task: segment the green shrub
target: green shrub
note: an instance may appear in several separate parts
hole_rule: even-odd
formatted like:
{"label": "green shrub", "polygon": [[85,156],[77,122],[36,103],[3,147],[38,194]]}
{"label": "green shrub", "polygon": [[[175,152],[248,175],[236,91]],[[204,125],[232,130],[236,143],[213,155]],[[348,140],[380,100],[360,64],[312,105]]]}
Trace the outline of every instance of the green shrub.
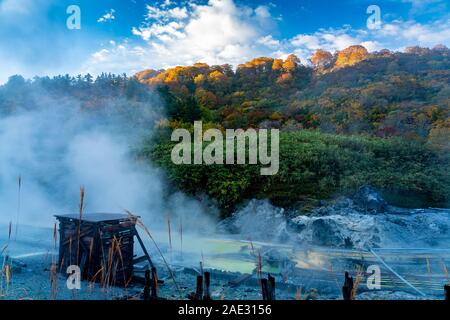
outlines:
{"label": "green shrub", "polygon": [[382,190],[419,197],[429,206],[448,206],[450,198],[450,162],[448,156],[441,155],[426,145],[398,138],[386,139],[362,136],[351,136],[326,134],[315,131],[298,131],[294,132],[282,132],[280,136],[280,169],[278,174],[273,176],[260,176],[260,165],[176,165],[172,163],[170,156],[174,143],[166,141],[144,148],[143,154],[164,169],[174,186],[192,194],[203,192],[218,200],[225,215],[231,212],[237,204],[248,198],[268,198],[277,204],[287,206],[300,201],[315,199],[324,199],[340,194],[350,192],[363,185],[369,184]]}

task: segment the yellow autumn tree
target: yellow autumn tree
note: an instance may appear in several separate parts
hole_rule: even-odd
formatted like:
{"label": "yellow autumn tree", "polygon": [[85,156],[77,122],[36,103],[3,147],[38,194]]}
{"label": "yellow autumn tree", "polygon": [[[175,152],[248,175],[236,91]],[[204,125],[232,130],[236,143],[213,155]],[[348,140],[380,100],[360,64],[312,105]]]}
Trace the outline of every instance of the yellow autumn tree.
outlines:
{"label": "yellow autumn tree", "polygon": [[226,76],[221,72],[217,70],[215,70],[208,75],[208,79],[209,81],[215,83],[213,82],[218,82],[222,81],[226,79]]}
{"label": "yellow autumn tree", "polygon": [[288,72],[292,72],[293,71],[297,68],[300,63],[300,62],[299,58],[295,55],[294,54],[290,54],[286,59],[283,64],[283,69]]}
{"label": "yellow autumn tree", "polygon": [[284,69],[283,68],[283,60],[281,59],[274,59],[273,62],[272,66],[272,70],[276,71]]}
{"label": "yellow autumn tree", "polygon": [[194,83],[198,86],[202,86],[206,80],[206,77],[202,74],[198,74],[194,79]]}
{"label": "yellow autumn tree", "polygon": [[355,65],[357,63],[367,58],[368,56],[368,52],[366,48],[360,45],[355,45],[347,48],[343,50],[338,52],[335,67],[339,68],[342,67]]}

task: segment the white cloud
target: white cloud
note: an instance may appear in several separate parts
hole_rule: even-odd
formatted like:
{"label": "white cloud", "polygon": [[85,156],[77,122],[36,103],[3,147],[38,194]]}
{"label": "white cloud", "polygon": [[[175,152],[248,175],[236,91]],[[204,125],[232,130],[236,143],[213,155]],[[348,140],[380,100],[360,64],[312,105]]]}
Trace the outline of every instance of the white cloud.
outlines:
{"label": "white cloud", "polygon": [[291,40],[291,44],[296,47],[301,47],[303,46],[311,50],[319,49],[321,47],[320,43],[320,39],[321,38],[316,35],[315,35],[300,34],[296,36]]}
{"label": "white cloud", "polygon": [[[121,49],[117,45],[93,54],[85,66],[85,70],[93,72],[98,71],[126,71],[130,73],[147,68],[165,68],[177,65],[188,65],[199,61],[214,64],[228,63],[235,65],[261,55],[283,58],[289,53],[296,53],[305,64],[313,52],[319,48],[333,52],[340,50],[352,45],[364,45],[370,52],[383,49],[402,50],[406,47],[416,45],[432,47],[440,42],[450,47],[450,20],[446,19],[427,23],[420,23],[413,20],[404,21],[398,20],[383,23],[379,30],[355,29],[348,25],[338,28],[320,29],[311,33],[301,33],[288,39],[274,37],[273,29],[278,19],[271,14],[270,6],[261,6],[253,8],[236,4],[233,0],[211,0],[206,4],[197,4],[193,3],[178,5],[174,2],[167,1],[158,5],[147,6],[147,13],[143,22],[132,30],[133,35],[139,37],[144,44],[137,46],[129,42],[123,43]],[[404,0],[417,5],[414,0]]]}
{"label": "white cloud", "polygon": [[184,19],[188,17],[188,12],[186,7],[176,7],[168,9],[165,9],[170,3],[166,6],[160,6],[162,7],[146,5],[147,11],[146,19],[150,20],[154,19],[159,20],[180,19]]}
{"label": "white cloud", "polygon": [[261,18],[266,19],[271,17],[271,14],[268,7],[266,6],[260,5],[262,6],[258,6],[255,10],[256,15]]}
{"label": "white cloud", "polygon": [[[322,29],[312,34],[299,34],[286,42],[286,49],[293,52],[299,56],[303,63],[307,62],[309,58],[315,50],[320,49],[326,50],[332,52],[344,49],[352,45],[362,44],[365,41],[361,38],[350,28],[347,26],[341,29]],[[373,49],[374,45],[373,43],[366,42],[366,44],[370,44],[371,48],[369,49]]]}
{"label": "white cloud", "polygon": [[272,35],[269,35],[262,37],[257,40],[257,43],[261,44],[267,47],[272,49],[276,49],[279,48],[280,44],[280,41],[276,39],[273,38]]}
{"label": "white cloud", "polygon": [[184,26],[181,22],[172,21],[167,24],[153,24],[148,27],[142,28],[133,28],[132,31],[133,34],[139,36],[144,40],[147,41],[154,37],[164,42],[169,40],[173,38],[183,38],[184,34],[182,30]]}
{"label": "white cloud", "polygon": [[29,7],[23,1],[11,0],[4,0],[0,1],[0,13],[19,14],[25,14],[29,12]]}
{"label": "white cloud", "polygon": [[102,23],[104,23],[110,21],[115,20],[115,14],[114,16],[115,11],[114,9],[110,9],[110,10],[106,12],[103,16],[98,19],[97,22]]}
{"label": "white cloud", "polygon": [[378,51],[384,49],[380,44],[379,42],[375,41],[364,41],[359,44],[363,46],[370,52]]}
{"label": "white cloud", "polygon": [[102,49],[92,54],[89,59],[89,62],[82,67],[81,73],[90,73],[94,75],[97,75],[105,71],[118,74],[124,73],[133,74],[144,69],[146,67],[150,67],[148,60],[147,49],[140,46],[133,46],[125,42],[119,45],[111,45],[111,47]]}
{"label": "white cloud", "polygon": [[392,42],[406,46],[418,45],[423,46],[433,46],[439,43],[450,45],[450,19],[437,21],[430,24],[423,24],[413,21],[395,21],[391,23],[383,25],[380,31],[374,34],[375,37],[381,37],[388,36],[387,41]]}
{"label": "white cloud", "polygon": [[370,51],[375,51],[383,49],[398,50],[403,50],[405,47],[418,45],[425,47],[432,47],[438,44],[442,44],[450,46],[450,19],[437,21],[427,24],[422,24],[412,20],[408,21],[397,20],[387,23],[382,24],[381,28],[377,30],[361,29],[354,29],[348,26],[338,29],[321,29],[311,34],[300,34],[285,42],[285,46],[284,51],[292,51],[299,55],[303,62],[307,60],[315,50],[319,48],[333,52],[340,50],[352,45],[362,45]]}
{"label": "white cloud", "polygon": [[254,8],[236,5],[233,0],[211,0],[206,4],[193,4],[175,7],[173,3],[166,3],[162,5],[148,5],[145,20],[140,26],[132,28],[132,34],[141,38],[145,43],[142,51],[129,43],[123,44],[127,54],[115,47],[109,48],[107,52],[103,50],[93,54],[85,66],[85,70],[94,70],[105,69],[107,62],[109,67],[115,64],[120,68],[134,67],[138,61],[141,69],[148,67],[156,68],[172,66],[180,64],[190,64],[201,61],[211,64],[220,64],[225,63],[236,64],[259,55],[268,54],[279,45],[279,41],[267,35],[270,31],[266,27],[272,19],[269,8],[265,6]]}
{"label": "white cloud", "polygon": [[403,3],[410,3],[411,7],[410,14],[414,16],[426,13],[434,12],[438,12],[444,10],[446,10],[445,9],[447,5],[447,0],[402,0]]}

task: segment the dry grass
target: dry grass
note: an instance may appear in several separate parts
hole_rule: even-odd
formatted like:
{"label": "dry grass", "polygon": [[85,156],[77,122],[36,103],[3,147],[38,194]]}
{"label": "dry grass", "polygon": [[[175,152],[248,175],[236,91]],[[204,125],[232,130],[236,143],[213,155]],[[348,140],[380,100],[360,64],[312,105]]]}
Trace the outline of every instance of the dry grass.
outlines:
{"label": "dry grass", "polygon": [[257,275],[261,280],[262,276],[262,259],[261,252],[262,251],[258,250],[257,261]]}
{"label": "dry grass", "polygon": [[[103,266],[95,273],[90,281],[90,283],[89,287],[90,287],[92,291],[92,289],[94,286],[97,280],[97,277],[104,274],[104,266]],[[101,285],[103,288],[103,275],[102,277]]]}
{"label": "dry grass", "polygon": [[446,278],[448,283],[450,284],[449,276],[449,272],[447,267],[444,261],[442,261],[442,266],[445,277]]}
{"label": "dry grass", "polygon": [[[51,297],[56,300],[58,289],[58,278],[56,260],[56,256],[54,253],[51,258],[50,275],[50,279]],[[54,249],[56,252],[57,240],[57,226],[55,222],[53,229],[53,235]]]}
{"label": "dry grass", "polygon": [[169,245],[170,249],[172,249],[172,245],[171,232],[171,225],[170,214],[170,210],[167,210],[166,218],[167,218],[168,231]]}
{"label": "dry grass", "polygon": [[79,213],[79,220],[77,234],[77,255],[76,264],[79,265],[80,241],[81,235],[81,227],[83,215],[84,206],[85,190],[85,189],[82,185],[80,188]]}
{"label": "dry grass", "polygon": [[116,284],[117,276],[117,271],[120,263],[121,267],[124,284],[125,290],[132,279],[126,279],[125,268],[121,247],[121,239],[118,239],[114,236],[110,247],[108,251],[108,256],[107,265],[108,267],[106,271],[105,288],[108,289],[112,286]]}
{"label": "dry grass", "polygon": [[56,266],[53,262],[50,267],[50,279],[51,297],[54,299],[56,299],[57,291],[57,277]]}
{"label": "dry grass", "polygon": [[251,254],[255,256],[255,250],[252,239],[250,237],[249,240],[251,248]]}
{"label": "dry grass", "polygon": [[179,232],[180,234],[180,253],[182,259],[183,256],[183,222],[181,214],[180,216]]}
{"label": "dry grass", "polygon": [[203,251],[201,251],[201,255],[200,268],[200,274],[203,275],[204,273],[204,258]]}
{"label": "dry grass", "polygon": [[3,297],[8,296],[9,292],[9,284],[11,280],[11,267],[9,263],[9,259],[8,250],[11,238],[12,230],[12,222],[10,222],[8,228],[8,239],[6,245],[2,248],[1,255],[3,256],[3,260],[1,268],[0,281],[0,297]]}
{"label": "dry grass", "polygon": [[356,272],[356,276],[354,284],[352,291],[352,300],[355,300],[357,294],[357,290],[363,277],[363,274],[364,272],[362,267],[359,267]]}
{"label": "dry grass", "polygon": [[302,287],[298,287],[296,293],[295,300],[302,300]]}
{"label": "dry grass", "polygon": [[431,275],[431,268],[430,261],[428,256],[426,256],[426,260],[427,270],[428,274]]}
{"label": "dry grass", "polygon": [[258,250],[258,252],[256,264],[256,273],[258,285],[261,287],[261,291],[262,289],[262,259],[260,250]]}

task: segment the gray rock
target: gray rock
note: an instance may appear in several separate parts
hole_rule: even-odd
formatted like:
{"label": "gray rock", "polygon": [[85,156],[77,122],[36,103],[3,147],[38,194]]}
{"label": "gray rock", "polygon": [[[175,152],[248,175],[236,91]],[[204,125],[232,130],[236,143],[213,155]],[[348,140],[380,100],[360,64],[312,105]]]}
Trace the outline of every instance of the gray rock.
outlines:
{"label": "gray rock", "polygon": [[369,186],[364,186],[359,189],[353,196],[353,200],[355,204],[365,211],[377,213],[380,212],[386,212],[388,205],[379,192],[375,189]]}
{"label": "gray rock", "polygon": [[367,291],[356,296],[356,300],[426,300],[427,298],[422,297],[414,295],[410,293],[399,291]]}
{"label": "gray rock", "polygon": [[328,219],[318,219],[311,222],[312,234],[312,242],[317,245],[330,246],[334,246],[341,242],[342,238],[337,225],[335,221]]}
{"label": "gray rock", "polygon": [[356,211],[349,211],[342,215],[330,210],[330,215],[299,216],[291,220],[291,223],[298,225],[297,229],[301,231],[296,234],[296,238],[299,244],[305,244],[334,247],[349,248],[358,248],[377,247],[380,243],[380,239],[378,235],[379,231],[373,215],[364,215],[360,214]]}
{"label": "gray rock", "polygon": [[[273,206],[267,201],[253,200],[231,217],[222,222],[218,227],[239,234],[240,238],[264,241],[273,241],[283,243],[295,242],[301,245],[314,245],[353,249],[364,249],[382,247],[401,247],[405,248],[422,247],[440,247],[447,248],[450,241],[450,209],[403,209],[387,206],[383,199],[369,187],[360,189],[358,205],[351,198],[342,197],[329,202],[324,206],[315,208],[307,215],[299,215],[287,219],[284,209]],[[364,204],[364,209],[360,206]]]}
{"label": "gray rock", "polygon": [[233,233],[238,233],[243,235],[247,238],[254,240],[269,241],[277,241],[284,242],[289,240],[290,236],[289,232],[287,230],[287,221],[284,215],[284,209],[273,206],[266,200],[251,200],[246,206],[236,212],[229,218],[219,223],[217,229],[219,230],[226,230]]}

